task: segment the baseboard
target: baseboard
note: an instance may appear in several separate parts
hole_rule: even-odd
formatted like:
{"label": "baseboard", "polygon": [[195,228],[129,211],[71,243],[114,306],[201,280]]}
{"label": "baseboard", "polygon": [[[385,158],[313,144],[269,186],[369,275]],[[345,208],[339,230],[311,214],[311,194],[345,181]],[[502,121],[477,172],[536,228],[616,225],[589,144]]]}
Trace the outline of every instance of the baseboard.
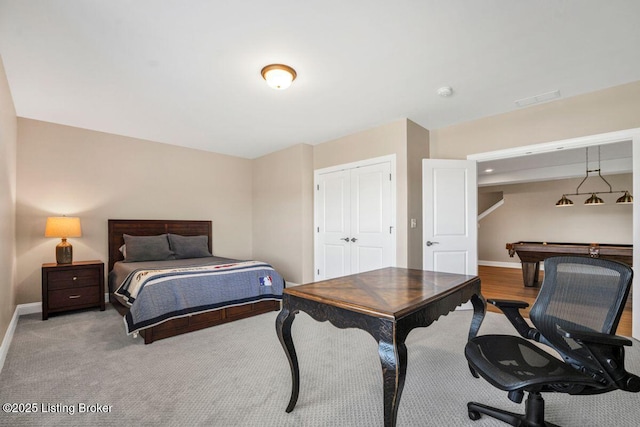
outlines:
{"label": "baseboard", "polygon": [[504,268],[515,268],[520,269],[521,267],[521,263],[513,262],[509,262],[489,261],[479,260],[478,263],[479,266],[499,267]]}
{"label": "baseboard", "polygon": [[21,304],[16,307],[16,312],[18,312],[18,316],[26,315],[30,314],[41,313],[42,311],[42,303],[40,302],[34,302],[36,303]]}
{"label": "baseboard", "polygon": [[[521,263],[517,262],[509,262],[489,261],[485,261],[479,260],[478,263],[479,266],[484,266],[495,267],[508,268],[521,269]],[[544,271],[544,266],[542,261],[540,264],[540,271]]]}
{"label": "baseboard", "polygon": [[1,372],[7,355],[10,344],[12,340],[13,336],[17,323],[19,317],[17,307],[14,312],[13,316],[6,331],[1,345],[0,346],[0,372]]}
{"label": "baseboard", "polygon": [[0,346],[0,373],[2,370],[10,345],[12,341],[19,317],[27,314],[38,313],[42,311],[42,303],[30,303],[17,305],[4,337]]}

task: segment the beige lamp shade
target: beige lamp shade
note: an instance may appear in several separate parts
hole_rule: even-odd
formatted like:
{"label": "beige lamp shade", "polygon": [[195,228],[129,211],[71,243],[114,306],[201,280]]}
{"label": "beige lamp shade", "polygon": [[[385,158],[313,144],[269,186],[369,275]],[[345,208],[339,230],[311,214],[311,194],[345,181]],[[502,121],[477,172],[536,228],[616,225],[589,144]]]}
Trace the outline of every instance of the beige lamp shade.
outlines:
{"label": "beige lamp shade", "polygon": [[45,237],[57,237],[59,238],[82,237],[80,219],[77,217],[48,217],[47,219],[45,231]]}
{"label": "beige lamp shade", "polygon": [[45,237],[56,237],[61,238],[61,242],[56,247],[56,260],[58,264],[72,264],[73,260],[73,249],[71,244],[67,242],[67,237],[79,237],[82,235],[80,221],[78,217],[48,217],[47,220],[45,230]]}

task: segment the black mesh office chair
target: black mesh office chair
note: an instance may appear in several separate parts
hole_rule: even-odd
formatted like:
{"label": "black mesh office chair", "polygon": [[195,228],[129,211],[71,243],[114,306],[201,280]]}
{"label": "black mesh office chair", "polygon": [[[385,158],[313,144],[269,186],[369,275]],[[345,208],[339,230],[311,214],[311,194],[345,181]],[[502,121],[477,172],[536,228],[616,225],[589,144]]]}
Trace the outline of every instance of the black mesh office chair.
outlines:
{"label": "black mesh office chair", "polygon": [[[468,403],[468,416],[475,421],[485,414],[515,426],[555,426],[544,421],[544,401],[540,393],[548,392],[565,393],[574,395],[603,393],[617,389],[633,392],[640,392],[640,378],[624,369],[624,346],[633,345],[629,339],[614,335],[630,290],[633,273],[630,267],[618,262],[595,258],[566,256],[545,259],[545,277],[538,296],[530,312],[531,328],[518,311],[528,306],[525,302],[501,300],[487,300],[501,309],[522,337],[506,335],[484,335],[471,339],[465,347],[465,355],[475,377],[481,376],[494,386],[508,392],[509,399],[517,403],[522,403],[524,392],[528,392],[524,416],[473,402]],[[560,354],[560,359],[543,350],[531,341],[536,341],[550,346]]]}

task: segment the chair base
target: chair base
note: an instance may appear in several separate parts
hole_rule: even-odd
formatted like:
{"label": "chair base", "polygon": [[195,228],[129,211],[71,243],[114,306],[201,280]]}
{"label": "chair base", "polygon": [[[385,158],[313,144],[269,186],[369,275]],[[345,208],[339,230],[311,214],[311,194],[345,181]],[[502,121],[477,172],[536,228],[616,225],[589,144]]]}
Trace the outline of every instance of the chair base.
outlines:
{"label": "chair base", "polygon": [[536,392],[530,392],[525,403],[525,414],[519,414],[473,402],[468,402],[468,415],[471,420],[477,420],[481,418],[481,414],[484,414],[514,426],[529,427],[560,427],[558,425],[544,421],[544,400],[540,394]]}

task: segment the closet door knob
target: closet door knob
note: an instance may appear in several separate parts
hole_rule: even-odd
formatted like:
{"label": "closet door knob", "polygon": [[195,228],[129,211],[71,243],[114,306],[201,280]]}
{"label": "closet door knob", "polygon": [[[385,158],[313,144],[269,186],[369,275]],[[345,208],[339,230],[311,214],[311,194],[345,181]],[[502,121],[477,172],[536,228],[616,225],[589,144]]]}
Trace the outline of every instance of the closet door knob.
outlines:
{"label": "closet door knob", "polygon": [[355,242],[358,240],[355,238],[351,238],[351,242]]}
{"label": "closet door knob", "polygon": [[339,240],[344,240],[345,242],[349,242],[349,238],[347,236],[346,238],[342,238]]}

